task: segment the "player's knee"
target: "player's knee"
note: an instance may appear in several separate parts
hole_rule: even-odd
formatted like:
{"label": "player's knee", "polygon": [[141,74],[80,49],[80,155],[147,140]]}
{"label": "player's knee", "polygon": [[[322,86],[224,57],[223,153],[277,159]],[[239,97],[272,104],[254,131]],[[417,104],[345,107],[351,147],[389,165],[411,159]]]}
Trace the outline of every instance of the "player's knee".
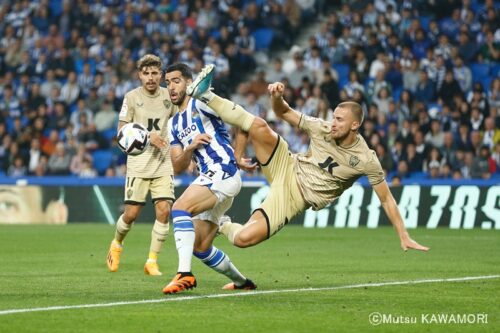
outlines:
{"label": "player's knee", "polygon": [[267,131],[271,131],[271,130],[266,121],[263,119],[259,117],[256,117],[253,122],[251,128],[250,134],[255,136],[256,135],[262,134],[262,133]]}
{"label": "player's knee", "polygon": [[168,223],[168,218],[170,214],[170,208],[169,204],[165,201],[166,202],[158,202],[155,207],[156,213],[156,219],[160,222],[164,223]]}
{"label": "player's knee", "polygon": [[179,210],[186,211],[190,213],[191,207],[186,203],[182,201],[179,200],[175,202],[172,207],[172,210]]}
{"label": "player's knee", "polygon": [[122,219],[125,223],[129,224],[135,221],[139,215],[139,210],[137,209],[131,208],[133,209],[125,209],[125,211],[123,214]]}

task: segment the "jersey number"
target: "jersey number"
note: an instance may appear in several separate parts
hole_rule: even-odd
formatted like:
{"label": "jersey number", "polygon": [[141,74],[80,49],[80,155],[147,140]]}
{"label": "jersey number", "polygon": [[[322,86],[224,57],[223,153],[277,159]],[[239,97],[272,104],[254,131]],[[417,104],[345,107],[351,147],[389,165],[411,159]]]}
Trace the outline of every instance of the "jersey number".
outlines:
{"label": "jersey number", "polygon": [[326,170],[330,173],[332,174],[332,170],[335,166],[336,167],[340,165],[336,162],[333,162],[333,158],[332,157],[328,157],[324,162],[318,164],[321,168]]}
{"label": "jersey number", "polygon": [[153,129],[158,131],[160,130],[159,123],[160,119],[159,118],[155,118],[153,119],[149,118],[148,121],[148,128],[147,126],[148,131],[152,131]]}

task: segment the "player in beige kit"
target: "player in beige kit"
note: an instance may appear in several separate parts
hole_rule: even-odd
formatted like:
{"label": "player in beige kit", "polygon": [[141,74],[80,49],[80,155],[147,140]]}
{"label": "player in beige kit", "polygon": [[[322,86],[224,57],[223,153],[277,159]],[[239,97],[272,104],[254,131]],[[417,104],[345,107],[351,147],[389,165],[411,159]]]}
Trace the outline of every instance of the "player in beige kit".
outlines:
{"label": "player in beige kit", "polygon": [[162,78],[162,63],[159,57],[149,54],[142,57],[138,62],[137,67],[142,86],[129,91],[125,96],[119,116],[118,132],[125,123],[133,122],[143,124],[151,134],[151,145],[140,155],[127,157],[127,172],[125,186],[125,210],[116,223],[116,231],[107,256],[107,264],[110,271],[114,272],[118,269],[121,253],[123,249],[122,242],[145,204],[147,195],[150,190],[152,200],[155,206],[156,220],[153,227],[149,256],[144,268],[145,273],[149,275],[161,275],[157,262],[157,257],[169,231],[168,219],[174,198],[173,177],[173,168],[170,157],[170,149],[167,137],[167,122],[176,113],[176,108],[172,103],[167,89],[159,86]]}
{"label": "player in beige kit", "polygon": [[222,120],[243,129],[237,137],[235,153],[238,163],[250,167],[247,160],[240,157],[248,140],[252,142],[257,158],[270,185],[270,193],[259,208],[255,210],[245,225],[227,222],[221,226],[220,231],[237,247],[247,247],[255,245],[267,239],[281,229],[292,218],[309,207],[319,210],[337,198],[361,176],[367,175],[370,183],[378,196],[385,211],[396,230],[403,250],[414,249],[428,251],[427,247],[421,245],[411,239],[405,228],[395,200],[388,187],[380,164],[374,151],[369,149],[365,141],[358,132],[363,120],[363,114],[360,105],[354,102],[343,102],[336,107],[333,121],[329,122],[313,117],[308,117],[292,109],[283,99],[284,84],[277,82],[269,85],[268,89],[271,96],[273,110],[278,117],[307,132],[311,140],[308,152],[304,154],[291,154],[288,149],[288,144],[269,127],[265,120],[252,115],[236,104],[214,94],[209,88],[213,70],[213,65],[203,69],[200,75],[187,90],[188,94],[204,102],[221,116]]}

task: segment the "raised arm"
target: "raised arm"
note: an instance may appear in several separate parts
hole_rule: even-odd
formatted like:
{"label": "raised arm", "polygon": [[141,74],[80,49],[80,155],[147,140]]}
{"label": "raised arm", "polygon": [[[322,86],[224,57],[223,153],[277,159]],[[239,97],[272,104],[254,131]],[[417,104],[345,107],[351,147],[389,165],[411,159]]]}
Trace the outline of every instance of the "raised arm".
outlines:
{"label": "raised arm", "polygon": [[401,244],[401,248],[405,251],[409,249],[413,249],[425,251],[429,251],[429,248],[421,245],[411,239],[405,227],[397,205],[395,200],[385,180],[380,183],[373,186],[373,188],[380,200],[382,206],[388,217],[390,221],[394,227],[400,239]]}
{"label": "raised arm", "polygon": [[268,88],[271,98],[272,109],[275,113],[277,117],[284,120],[294,127],[298,127],[301,117],[301,113],[291,108],[288,104],[283,98],[284,86],[282,82],[277,82],[269,84]]}

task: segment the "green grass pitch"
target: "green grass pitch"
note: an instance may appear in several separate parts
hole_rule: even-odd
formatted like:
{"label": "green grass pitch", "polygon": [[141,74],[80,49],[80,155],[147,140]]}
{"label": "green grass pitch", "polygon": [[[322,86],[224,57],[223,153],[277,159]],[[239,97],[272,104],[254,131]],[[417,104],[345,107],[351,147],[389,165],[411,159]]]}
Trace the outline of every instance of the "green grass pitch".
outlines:
{"label": "green grass pitch", "polygon": [[[242,272],[257,283],[260,291],[271,292],[256,294],[241,292],[247,296],[221,297],[201,296],[234,294],[220,289],[228,281],[193,258],[193,270],[198,280],[198,289],[176,295],[165,296],[160,292],[176,272],[177,256],[172,235],[168,238],[159,260],[163,277],[147,277],[142,272],[149,246],[151,225],[136,224],[127,238],[120,268],[117,273],[108,273],[104,260],[114,230],[111,226],[99,224],[77,224],[65,226],[0,226],[0,332],[294,332],[500,332],[500,277],[466,281],[350,287],[354,285],[463,277],[500,275],[500,232],[479,230],[419,229],[409,231],[416,240],[432,249],[429,253],[401,251],[394,231],[388,227],[373,229],[307,229],[297,226],[288,226],[272,239],[253,248],[241,249],[233,247],[222,237],[216,238],[216,245],[225,251]],[[487,323],[422,323],[421,316],[427,314],[479,314],[487,314]],[[3,314],[7,310],[108,303],[125,302],[121,305]],[[416,323],[385,323],[375,326],[369,323],[369,315],[374,311],[391,317],[418,318]],[[127,304],[138,300],[168,300],[155,303]],[[303,289],[341,287],[312,291]]]}

